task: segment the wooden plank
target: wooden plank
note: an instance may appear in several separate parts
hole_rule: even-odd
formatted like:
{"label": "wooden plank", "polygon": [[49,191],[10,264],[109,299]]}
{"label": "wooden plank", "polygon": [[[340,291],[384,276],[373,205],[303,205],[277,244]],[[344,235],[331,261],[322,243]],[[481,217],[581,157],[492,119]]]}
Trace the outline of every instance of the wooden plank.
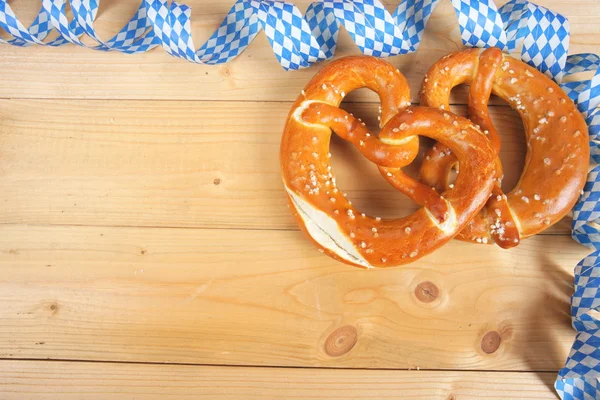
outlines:
{"label": "wooden plank", "polygon": [[413,264],[397,269],[366,271],[343,265],[319,253],[299,232],[97,227],[53,227],[2,225],[0,235],[0,358],[17,358],[138,361],[241,365],[451,369],[523,370],[557,370],[563,365],[574,338],[569,315],[569,302],[573,287],[572,268],[590,251],[564,236],[536,236],[507,252],[496,247],[453,242]]}
{"label": "wooden plank", "polygon": [[[286,205],[285,192],[281,183],[279,161],[279,142],[290,103],[90,101],[4,100],[0,104],[0,196],[0,223],[206,227],[230,227],[260,229],[298,229]],[[380,217],[395,217],[414,211],[415,205],[385,182],[375,167],[344,141],[336,140],[332,146],[334,170],[341,188],[345,189],[358,208]],[[503,138],[502,158],[504,162],[507,188],[516,182],[524,161],[525,146],[521,123],[515,113],[507,107],[491,107],[492,113]],[[348,109],[375,127],[377,113],[375,104],[351,104]],[[567,234],[570,222],[566,220],[546,232]],[[465,114],[465,107],[460,107],[455,111]]]}
{"label": "wooden plank", "polygon": [[[156,49],[147,54],[133,56],[87,50],[72,46],[57,48],[0,46],[0,63],[3,73],[0,77],[1,96],[9,98],[163,99],[192,100],[265,100],[292,101],[307,82],[325,63],[303,71],[286,72],[279,66],[265,36],[261,33],[245,52],[233,62],[218,66],[199,66],[169,56],[161,49]],[[426,70],[438,59],[462,46],[456,17],[449,1],[443,1],[435,11],[425,33],[422,45],[417,54],[395,57],[390,59],[408,78],[415,97]],[[597,52],[600,39],[600,7],[593,7],[593,0],[536,0],[540,4],[569,17],[571,29],[571,53]],[[185,0],[192,8],[192,32],[198,48],[210,37],[233,4],[233,0]],[[108,39],[123,27],[139,5],[139,1],[105,1],[96,26],[101,37]],[[32,21],[40,2],[11,2],[23,22]],[[344,30],[340,35],[337,57],[359,53],[358,49]],[[372,101],[373,97],[363,94],[350,97],[355,101]],[[296,0],[296,4],[304,12],[311,0]],[[393,10],[399,1],[385,0],[389,10]],[[464,104],[465,96],[460,95],[453,101]],[[504,5],[506,0],[497,2]]]}
{"label": "wooden plank", "polygon": [[0,397],[6,400],[65,400],[76,399],[127,400],[141,398],[146,400],[191,399],[229,400],[238,399],[274,400],[287,399],[363,399],[367,398],[386,399],[476,400],[533,399],[556,399],[553,389],[555,373],[460,372],[452,371],[329,370],[325,369],[265,368],[198,366],[142,365],[102,363],[19,361],[1,361],[0,366]]}

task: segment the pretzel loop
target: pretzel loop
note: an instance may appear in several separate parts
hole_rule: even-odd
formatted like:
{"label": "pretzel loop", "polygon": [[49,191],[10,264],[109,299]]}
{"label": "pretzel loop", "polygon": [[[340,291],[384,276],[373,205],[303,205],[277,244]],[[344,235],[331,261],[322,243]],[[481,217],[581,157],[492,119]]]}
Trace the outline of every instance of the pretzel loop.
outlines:
{"label": "pretzel loop", "polygon": [[[434,250],[455,236],[481,209],[489,197],[496,177],[494,162],[495,154],[489,142],[469,120],[432,108],[410,106],[408,85],[404,76],[386,62],[373,57],[347,57],[330,64],[314,77],[294,104],[288,117],[281,144],[281,164],[283,179],[291,206],[301,227],[320,248],[330,256],[351,264],[368,268],[400,265],[414,260]],[[422,206],[417,212],[403,218],[389,219],[368,216],[355,209],[337,187],[330,163],[328,150],[332,131],[351,143],[366,157],[378,166],[380,173],[394,186]],[[462,165],[462,171],[454,187],[440,194],[429,186],[414,180],[402,172],[402,168],[414,160],[418,152],[419,136],[427,136],[439,141],[450,148]],[[381,130],[378,136],[369,133],[364,124],[338,107],[346,93],[365,86],[378,93],[382,106]]]}
{"label": "pretzel loop", "polygon": [[[495,242],[500,246],[506,248],[515,246],[524,238],[537,234],[558,221],[568,213],[577,200],[584,185],[588,166],[589,150],[587,125],[573,103],[556,83],[535,69],[502,53],[498,48],[485,49],[469,49],[446,56],[431,68],[424,81],[421,100],[424,105],[448,110],[451,89],[460,84],[470,84],[469,99],[469,118],[478,125],[489,140],[496,155],[500,152],[500,137],[491,120],[488,109],[489,96],[494,93],[506,101],[520,114],[526,128],[527,152],[524,169],[518,183],[507,195],[501,189],[501,164],[498,156],[495,161],[500,177],[486,206],[456,238],[479,243]],[[421,181],[442,191],[449,186],[449,172],[458,162],[451,154],[448,158],[444,146],[437,145],[428,152],[420,171]]]}

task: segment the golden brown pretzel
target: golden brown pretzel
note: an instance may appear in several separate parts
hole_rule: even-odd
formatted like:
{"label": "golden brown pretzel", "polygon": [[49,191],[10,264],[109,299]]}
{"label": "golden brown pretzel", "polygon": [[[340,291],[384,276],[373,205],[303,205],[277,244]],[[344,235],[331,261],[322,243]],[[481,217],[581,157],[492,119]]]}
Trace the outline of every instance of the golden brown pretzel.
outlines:
{"label": "golden brown pretzel", "polygon": [[[520,240],[540,232],[558,221],[569,212],[577,200],[584,185],[589,163],[589,149],[587,125],[573,103],[559,86],[539,71],[518,60],[504,54],[498,49],[493,48],[488,50],[474,49],[464,50],[445,57],[436,63],[429,71],[424,80],[421,96],[422,105],[448,110],[451,89],[460,84],[471,84],[469,95],[469,117],[487,135],[496,153],[500,151],[500,140],[488,113],[488,100],[492,92],[509,103],[520,115],[524,123],[527,142],[527,152],[524,169],[519,181],[512,191],[505,196],[500,187],[501,177],[494,188],[493,194],[486,206],[456,238],[479,243],[495,243],[504,248],[516,246]],[[449,186],[449,173],[458,160],[442,145],[437,145],[429,151],[421,168],[421,181],[441,191]],[[497,170],[501,171],[500,159],[496,158]]]}
{"label": "golden brown pretzel", "polygon": [[[283,179],[291,206],[300,226],[324,252],[337,259],[361,267],[386,267],[404,264],[431,252],[455,236],[482,207],[490,195],[496,176],[493,150],[488,141],[469,120],[432,108],[410,106],[408,85],[403,75],[387,62],[371,57],[362,56],[341,59],[326,66],[311,80],[292,107],[284,130],[281,147],[281,165]],[[331,167],[328,153],[332,131],[350,142],[370,160],[377,164],[381,174],[395,186],[423,207],[407,217],[387,220],[366,215],[355,209],[338,188]],[[431,188],[409,178],[400,169],[414,160],[418,150],[418,135],[428,136],[449,146],[463,164],[463,170],[454,187],[440,195]],[[366,86],[379,94],[382,109],[381,122],[382,129],[378,137],[369,133],[363,123],[338,107],[348,92]]]}

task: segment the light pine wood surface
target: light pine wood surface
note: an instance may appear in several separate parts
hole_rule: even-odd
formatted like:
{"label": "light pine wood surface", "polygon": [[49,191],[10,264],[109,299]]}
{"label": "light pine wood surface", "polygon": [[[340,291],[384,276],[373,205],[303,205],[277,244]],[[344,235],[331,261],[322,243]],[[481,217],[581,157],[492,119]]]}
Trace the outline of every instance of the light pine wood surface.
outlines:
{"label": "light pine wood surface", "polygon": [[[0,311],[0,399],[338,399],[556,399],[552,385],[574,339],[569,313],[574,265],[589,252],[569,237],[570,218],[511,250],[453,242],[413,264],[397,269],[365,271],[345,266],[319,253],[299,231],[287,208],[279,170],[279,144],[287,112],[303,86],[326,62],[298,72],[284,72],[262,33],[237,60],[222,66],[198,66],[168,56],[161,48],[138,56],[97,52],[73,46],[57,48],[0,46]],[[332,164],[340,185],[359,209],[385,218],[406,215],[416,206],[386,184],[375,168],[346,143],[334,139]],[[389,58],[408,78],[415,101],[424,74],[434,61],[461,46],[456,17],[449,1],[442,1],[435,11],[418,54]],[[539,4],[564,14],[570,19],[572,52],[600,52],[600,5],[594,0],[538,0]],[[496,98],[490,110],[501,137],[506,190],[517,182],[525,157],[523,127],[515,112]],[[233,3],[228,0],[185,0],[192,8],[192,29],[197,48],[211,35]],[[107,39],[127,22],[140,1],[102,0],[97,29]],[[343,107],[376,126],[377,97],[363,90],[351,94]],[[24,23],[32,21],[40,2],[31,0],[10,2]],[[346,32],[341,32],[337,57],[360,53]],[[460,87],[452,98],[454,112],[466,114],[466,91]],[[310,0],[295,1],[303,12]],[[391,11],[398,3],[384,1]]]}
{"label": "light pine wood surface", "polygon": [[[306,399],[341,400],[387,399],[410,400],[435,399],[469,400],[546,399],[555,377],[553,373],[480,372],[476,371],[460,372],[453,371],[343,370],[288,368],[219,367],[203,366],[156,365],[22,361],[7,361],[0,364],[0,398],[7,400],[41,400],[48,399],[77,400],[81,399],[116,400],[146,399],[151,400],[184,400],[188,399],[225,400],[251,399],[255,400]],[[65,377],[69,378],[69,384],[64,384]]]}

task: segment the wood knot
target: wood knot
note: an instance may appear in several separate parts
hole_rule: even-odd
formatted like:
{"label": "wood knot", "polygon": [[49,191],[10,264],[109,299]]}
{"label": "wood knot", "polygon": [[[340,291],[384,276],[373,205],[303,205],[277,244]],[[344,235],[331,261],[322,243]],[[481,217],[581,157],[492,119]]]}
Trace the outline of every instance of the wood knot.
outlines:
{"label": "wood knot", "polygon": [[501,343],[501,338],[498,332],[494,331],[488,331],[483,337],[481,343],[481,347],[483,351],[487,354],[491,354],[495,352],[499,347]]}
{"label": "wood knot", "polygon": [[227,66],[225,66],[221,68],[221,75],[225,77],[230,77],[232,74],[231,68]]}
{"label": "wood knot", "polygon": [[58,311],[59,308],[57,303],[51,302],[53,303],[48,303],[44,305],[44,308],[49,315],[55,315]]}
{"label": "wood knot", "polygon": [[326,353],[332,357],[338,357],[343,355],[350,351],[353,348],[357,341],[358,333],[355,327],[347,325],[334,330],[326,339],[324,347]]}
{"label": "wood knot", "polygon": [[220,185],[221,181],[221,179],[219,178],[215,178],[213,182],[214,185]]}
{"label": "wood knot", "polygon": [[430,303],[437,299],[439,294],[439,290],[436,285],[429,281],[425,281],[417,285],[415,289],[415,295],[418,300],[425,303]]}

